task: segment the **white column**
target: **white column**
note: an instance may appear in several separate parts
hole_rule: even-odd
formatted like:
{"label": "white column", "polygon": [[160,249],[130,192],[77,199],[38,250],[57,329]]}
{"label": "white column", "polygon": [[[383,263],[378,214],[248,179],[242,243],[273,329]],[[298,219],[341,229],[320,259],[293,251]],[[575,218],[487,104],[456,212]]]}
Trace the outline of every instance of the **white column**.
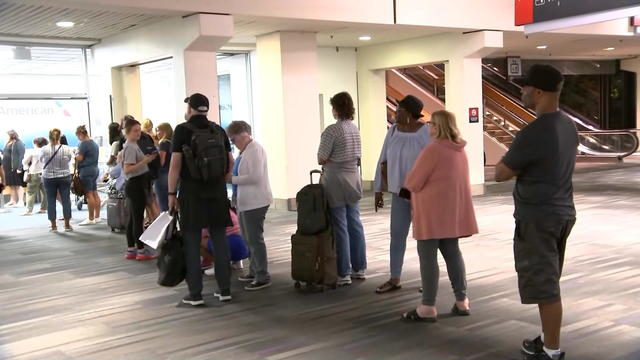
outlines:
{"label": "white column", "polygon": [[[467,142],[466,150],[468,155],[471,185],[480,185],[484,183],[484,150],[483,121],[482,116],[483,112],[482,71],[482,59],[478,57],[470,58],[451,58],[445,66],[446,78],[446,109],[455,114],[458,126],[462,136]],[[471,108],[478,108],[478,123],[470,123],[469,113]]]}
{"label": "white column", "polygon": [[205,95],[209,99],[210,109],[208,116],[209,120],[219,123],[219,104],[218,89],[217,66],[217,52],[233,35],[233,17],[225,15],[199,14],[192,16],[189,20],[197,23],[198,34],[186,47],[183,54],[183,58],[185,89],[185,97],[196,92]]}
{"label": "white column", "polygon": [[262,141],[268,156],[270,179],[276,208],[287,208],[287,200],[294,199],[297,191],[309,182],[309,171],[318,167],[317,162],[317,150],[321,133],[321,123],[319,107],[319,74],[316,35],[312,33],[278,32],[258,37],[257,42],[257,68],[260,78],[258,93]]}

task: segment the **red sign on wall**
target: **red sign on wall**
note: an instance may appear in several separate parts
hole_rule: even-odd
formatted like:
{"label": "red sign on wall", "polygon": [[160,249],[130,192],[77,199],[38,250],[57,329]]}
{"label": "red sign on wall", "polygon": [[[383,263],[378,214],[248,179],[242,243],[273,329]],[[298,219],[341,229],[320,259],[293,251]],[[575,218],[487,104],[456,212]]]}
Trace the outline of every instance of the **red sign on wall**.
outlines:
{"label": "red sign on wall", "polygon": [[469,122],[472,123],[479,123],[479,108],[475,107],[476,108],[469,108]]}
{"label": "red sign on wall", "polygon": [[515,22],[517,26],[567,18],[577,16],[597,13],[640,6],[640,0],[515,0]]}

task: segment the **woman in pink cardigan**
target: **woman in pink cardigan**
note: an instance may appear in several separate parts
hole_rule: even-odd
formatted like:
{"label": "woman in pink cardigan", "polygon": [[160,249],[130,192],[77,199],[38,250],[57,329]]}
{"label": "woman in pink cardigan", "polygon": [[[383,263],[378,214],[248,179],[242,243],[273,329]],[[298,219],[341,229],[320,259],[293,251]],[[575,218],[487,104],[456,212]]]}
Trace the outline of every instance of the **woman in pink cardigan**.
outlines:
{"label": "woman in pink cardigan", "polygon": [[445,260],[449,276],[456,299],[452,311],[453,315],[466,316],[470,314],[469,300],[466,295],[466,274],[464,260],[459,248],[458,239],[478,233],[478,229],[472,201],[467,157],[464,148],[466,143],[460,136],[454,115],[446,110],[433,113],[430,124],[430,131],[433,142],[421,152],[406,180],[404,193],[406,197],[411,192],[413,231],[414,238],[418,240],[418,249],[423,290],[422,303],[418,308],[403,315],[404,320],[424,322],[437,322],[436,300],[439,276],[439,268],[437,260],[437,252],[439,248]]}

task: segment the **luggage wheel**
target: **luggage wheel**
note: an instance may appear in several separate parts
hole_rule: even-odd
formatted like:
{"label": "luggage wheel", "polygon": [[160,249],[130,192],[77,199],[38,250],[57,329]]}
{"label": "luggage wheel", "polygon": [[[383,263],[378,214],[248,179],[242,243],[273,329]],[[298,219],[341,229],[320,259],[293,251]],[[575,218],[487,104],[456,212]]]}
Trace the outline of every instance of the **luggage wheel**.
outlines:
{"label": "luggage wheel", "polygon": [[294,284],[294,286],[296,289],[300,289],[301,287],[301,283],[298,281],[297,280]]}

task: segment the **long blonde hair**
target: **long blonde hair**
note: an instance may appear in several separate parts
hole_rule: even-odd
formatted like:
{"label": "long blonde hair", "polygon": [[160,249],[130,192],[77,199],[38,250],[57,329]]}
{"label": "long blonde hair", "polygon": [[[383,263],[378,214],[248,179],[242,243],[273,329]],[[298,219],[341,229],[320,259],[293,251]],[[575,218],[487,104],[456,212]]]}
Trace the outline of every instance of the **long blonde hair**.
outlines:
{"label": "long blonde hair", "polygon": [[152,121],[148,118],[142,122],[141,126],[143,130],[144,131],[148,133],[153,133],[154,128],[153,130],[154,125]]}
{"label": "long blonde hair", "polygon": [[164,134],[163,138],[159,139],[159,142],[166,141],[166,140],[171,141],[173,136],[173,130],[170,124],[168,123],[162,123],[157,126],[157,129],[163,132]]}
{"label": "long blonde hair", "polygon": [[456,119],[454,114],[445,110],[433,112],[430,122],[435,126],[435,135],[436,139],[447,140],[457,143],[460,141],[460,132],[457,127],[456,123]]}

